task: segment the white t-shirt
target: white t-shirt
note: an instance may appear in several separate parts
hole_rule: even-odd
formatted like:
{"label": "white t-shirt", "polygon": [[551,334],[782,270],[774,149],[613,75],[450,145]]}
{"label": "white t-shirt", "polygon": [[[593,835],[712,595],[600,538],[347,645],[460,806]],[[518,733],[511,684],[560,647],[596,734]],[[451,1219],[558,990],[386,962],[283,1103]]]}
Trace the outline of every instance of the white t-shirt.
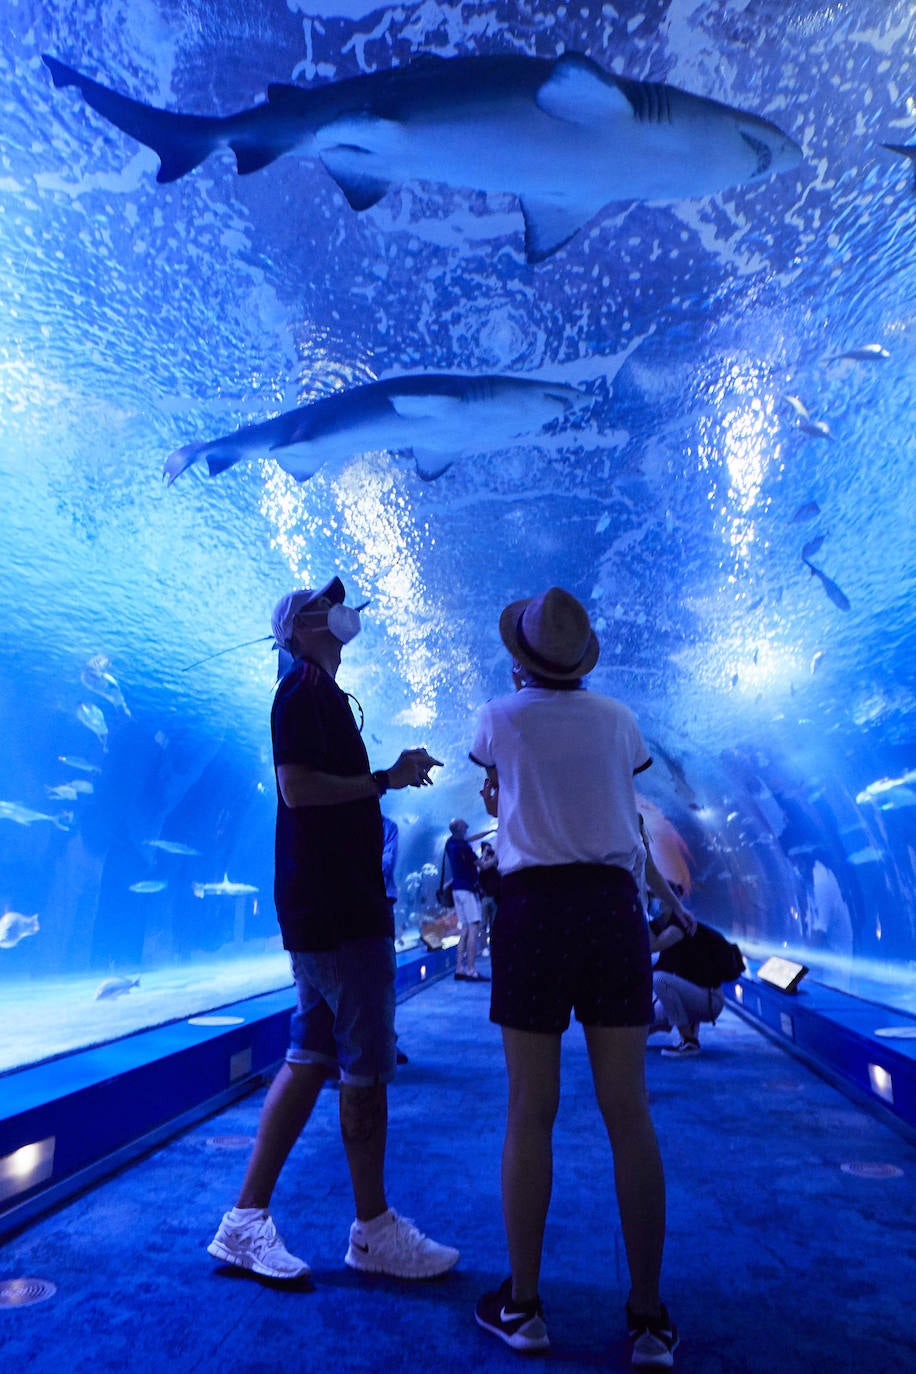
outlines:
{"label": "white t-shirt", "polygon": [[481,709],[470,754],[475,763],[496,767],[499,783],[497,850],[499,870],[504,874],[529,866],[575,863],[614,864],[632,872],[642,849],[633,776],[652,763],[633,713],[621,702],[583,689],[566,691],[530,686],[517,693],[492,700]]}

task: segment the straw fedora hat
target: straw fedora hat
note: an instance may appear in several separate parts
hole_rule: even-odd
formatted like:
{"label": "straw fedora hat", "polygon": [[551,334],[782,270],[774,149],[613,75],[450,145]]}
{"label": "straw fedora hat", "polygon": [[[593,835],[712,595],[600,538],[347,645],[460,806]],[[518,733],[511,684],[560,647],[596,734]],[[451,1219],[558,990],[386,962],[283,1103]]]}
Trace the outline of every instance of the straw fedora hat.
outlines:
{"label": "straw fedora hat", "polygon": [[597,638],[591,627],[588,613],[583,605],[567,591],[557,587],[552,587],[542,595],[513,602],[504,609],[499,619],[499,632],[506,647],[519,662],[540,677],[561,681],[568,681],[583,677],[595,666],[600,652]]}

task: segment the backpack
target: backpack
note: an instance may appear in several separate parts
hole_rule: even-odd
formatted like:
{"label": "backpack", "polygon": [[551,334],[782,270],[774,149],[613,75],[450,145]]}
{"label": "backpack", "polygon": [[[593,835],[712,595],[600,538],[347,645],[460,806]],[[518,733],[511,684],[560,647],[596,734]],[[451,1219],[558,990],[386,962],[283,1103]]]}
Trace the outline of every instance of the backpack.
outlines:
{"label": "backpack", "polygon": [[655,967],[659,971],[671,973],[703,988],[711,989],[737,979],[747,966],[737,944],[730,942],[719,931],[699,921],[694,936],[688,936],[660,954]]}

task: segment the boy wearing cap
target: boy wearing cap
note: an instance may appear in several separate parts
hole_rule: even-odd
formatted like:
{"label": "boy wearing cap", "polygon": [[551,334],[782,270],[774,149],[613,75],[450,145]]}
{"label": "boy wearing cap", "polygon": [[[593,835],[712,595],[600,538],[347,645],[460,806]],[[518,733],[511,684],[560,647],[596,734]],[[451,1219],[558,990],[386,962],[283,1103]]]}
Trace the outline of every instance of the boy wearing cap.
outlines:
{"label": "boy wearing cap", "polygon": [[388,1084],[395,1074],[395,959],[393,922],[382,871],[382,826],[379,799],[390,789],[431,785],[430,769],[440,763],[423,748],[404,750],[390,769],[373,772],[347,696],[335,683],[342,647],[360,631],[359,610],[345,605],[344,585],[336,577],[320,590],[304,589],[288,594],[276,605],[271,623],[276,646],[293,661],[278,685],[271,716],[277,795],[275,900],[284,946],[290,953],[298,1006],[291,1020],[291,1047],[268,1093],[236,1208],[226,1213],[208,1250],[215,1258],[275,1279],[301,1279],[310,1273],[308,1264],[288,1252],[267,1209],[283,1164],[309,1118],[329,1069],[340,1069],[340,1127],[350,1173],[356,1212],[344,1261],[352,1268],[416,1280],[444,1273],[458,1261],[458,1250],[436,1243],[388,1207],[384,1184]]}

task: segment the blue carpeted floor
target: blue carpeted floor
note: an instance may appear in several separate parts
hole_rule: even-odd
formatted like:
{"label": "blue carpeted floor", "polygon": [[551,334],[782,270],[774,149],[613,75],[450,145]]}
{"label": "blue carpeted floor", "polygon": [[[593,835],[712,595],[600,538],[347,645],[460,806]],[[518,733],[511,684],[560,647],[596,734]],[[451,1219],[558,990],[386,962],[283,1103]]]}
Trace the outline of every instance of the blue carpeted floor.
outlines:
{"label": "blue carpeted floor", "polygon": [[[0,1367],[5,1373],[308,1374],[312,1371],[503,1371],[532,1366],[555,1372],[630,1369],[622,1313],[627,1287],[606,1139],[593,1101],[582,1036],[574,1026],[565,1041],[563,1097],[555,1141],[555,1187],[546,1240],[541,1292],[553,1348],[545,1357],[519,1357],[473,1323],[474,1299],[506,1275],[498,1183],[505,1086],[498,1031],[487,1020],[488,989],[447,980],[398,1007],[398,1030],[410,1060],[392,1090],[388,1182],[391,1205],[463,1252],[458,1268],[441,1280],[418,1285],[359,1276],[342,1264],[353,1209],[337,1126],[337,1093],[326,1090],[281,1179],[272,1210],[289,1247],[313,1265],[312,1291],[283,1291],[219,1269],[204,1248],[237,1187],[263,1094],[253,1094],[32,1227],[0,1249],[0,1278],[40,1277],[58,1286],[52,1299],[0,1312]],[[897,1374],[916,1368],[916,1150],[726,1011],[696,1060],[671,1061],[650,1050],[649,1086],[669,1182],[669,1231],[663,1290],[683,1337],[675,1366],[686,1374]]]}

